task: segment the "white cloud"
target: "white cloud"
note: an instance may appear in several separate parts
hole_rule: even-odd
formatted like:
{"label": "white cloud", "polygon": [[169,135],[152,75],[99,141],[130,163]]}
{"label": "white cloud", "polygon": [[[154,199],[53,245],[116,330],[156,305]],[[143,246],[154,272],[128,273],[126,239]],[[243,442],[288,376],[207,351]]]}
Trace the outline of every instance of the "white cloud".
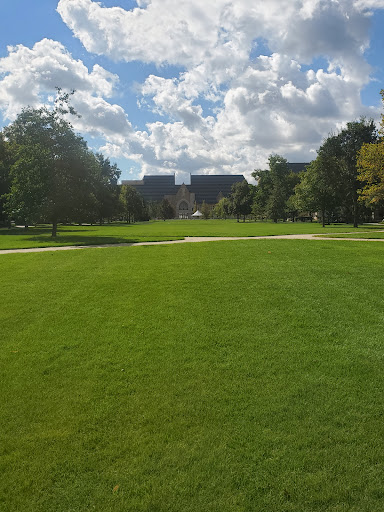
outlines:
{"label": "white cloud", "polygon": [[[363,55],[369,44],[370,9],[384,8],[383,0],[239,0],[232,2],[226,0],[137,0],[137,7],[129,11],[119,7],[107,8],[93,0],[60,0],[57,9],[63,20],[89,52],[122,62],[141,61],[161,66],[170,64],[182,67],[182,72],[170,79],[150,74],[139,89],[139,102],[158,116],[158,121],[148,124],[146,130],[134,132],[122,107],[110,103],[119,78],[96,64],[90,72],[81,61],[74,60],[60,43],[44,40],[29,49],[21,46],[11,49],[8,57],[0,60],[0,71],[5,75],[0,84],[0,102],[10,119],[23,103],[39,104],[42,92],[50,92],[55,85],[77,89],[75,105],[82,117],[76,126],[85,132],[103,134],[107,141],[103,148],[109,156],[132,158],[141,164],[143,172],[229,172],[250,174],[255,167],[263,166],[271,152],[277,152],[292,160],[310,160],[324,137],[336,127],[361,115],[377,116],[377,110],[362,106],[360,91],[369,82],[371,70]],[[323,70],[313,66],[316,59],[323,63]]]}
{"label": "white cloud", "polygon": [[31,49],[22,45],[8,48],[9,54],[0,60],[0,109],[4,112],[4,117],[13,120],[23,107],[28,105],[35,107],[40,106],[48,93],[48,102],[54,101],[51,93],[55,91],[55,87],[60,87],[65,90],[76,89],[72,102],[77,111],[81,115],[81,119],[72,119],[76,129],[86,132],[102,134],[107,137],[112,137],[123,143],[131,128],[130,124],[122,107],[108,103],[103,97],[109,98],[113,93],[119,78],[95,63],[91,72],[80,60],[75,60],[60,42],[44,39],[34,45]]}

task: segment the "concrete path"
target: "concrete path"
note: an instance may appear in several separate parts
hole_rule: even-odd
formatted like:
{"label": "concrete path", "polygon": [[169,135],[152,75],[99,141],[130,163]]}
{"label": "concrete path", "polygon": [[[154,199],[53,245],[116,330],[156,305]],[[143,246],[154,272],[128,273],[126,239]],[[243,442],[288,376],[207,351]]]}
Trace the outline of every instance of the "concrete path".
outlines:
{"label": "concrete path", "polygon": [[[240,240],[253,240],[268,239],[272,240],[276,239],[313,240],[353,241],[368,242],[384,242],[384,239],[341,238],[321,236],[318,234],[294,234],[292,235],[260,236],[250,237],[186,237],[181,240],[168,241],[148,242],[109,244],[76,246],[68,246],[50,247],[36,248],[18,249],[0,250],[0,255],[5,254],[43,252],[72,250],[96,248],[121,247],[152,245],[162,245],[186,243],[223,241]],[[384,230],[380,230],[379,232],[384,232]]]}

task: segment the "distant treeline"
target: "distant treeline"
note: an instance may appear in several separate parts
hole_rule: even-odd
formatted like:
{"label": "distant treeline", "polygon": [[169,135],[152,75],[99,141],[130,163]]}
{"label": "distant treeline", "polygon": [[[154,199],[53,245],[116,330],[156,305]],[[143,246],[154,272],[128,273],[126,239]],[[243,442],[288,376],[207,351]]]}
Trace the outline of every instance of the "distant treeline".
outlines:
{"label": "distant treeline", "polygon": [[[129,223],[154,218],[174,218],[176,213],[166,199],[155,203],[146,203],[134,186],[118,186],[120,170],[100,153],[90,151],[84,139],[75,133],[67,114],[77,115],[69,103],[70,95],[59,92],[54,108],[24,109],[11,124],[0,132],[0,224],[9,225],[13,222],[27,225],[45,222],[52,224],[52,236],[56,236],[58,223],[101,223],[119,219]],[[300,175],[291,171],[286,159],[276,154],[270,156],[268,170],[257,169],[252,174],[258,184],[252,186],[246,181],[234,184],[230,197],[221,199],[216,205],[198,205],[204,218],[233,216],[244,221],[248,218],[256,220],[312,220],[316,217],[323,222],[352,222],[356,227],[359,222],[384,217],[384,120],[378,132],[373,120],[361,119],[347,124],[346,128],[326,138],[318,151],[317,157]]]}

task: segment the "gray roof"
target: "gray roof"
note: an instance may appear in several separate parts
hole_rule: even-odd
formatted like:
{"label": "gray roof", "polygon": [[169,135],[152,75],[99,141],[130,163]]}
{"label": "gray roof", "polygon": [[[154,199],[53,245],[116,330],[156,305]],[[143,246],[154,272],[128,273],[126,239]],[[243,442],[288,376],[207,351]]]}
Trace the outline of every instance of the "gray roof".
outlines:
{"label": "gray roof", "polygon": [[[243,175],[191,175],[191,184],[186,186],[190,193],[195,193],[196,202],[200,204],[204,201],[209,204],[215,204],[220,193],[224,197],[228,197],[231,192],[231,188],[234,183],[243,181],[245,179]],[[165,195],[175,195],[181,185],[175,185],[175,175],[168,175],[164,176],[158,175],[145,175],[142,180],[123,180],[122,184],[134,186],[133,187],[142,195],[146,201],[161,201]]]}
{"label": "gray roof", "polygon": [[288,163],[288,165],[289,169],[295,173],[299,173],[307,169],[306,168],[309,164],[309,162],[305,162],[307,163]]}

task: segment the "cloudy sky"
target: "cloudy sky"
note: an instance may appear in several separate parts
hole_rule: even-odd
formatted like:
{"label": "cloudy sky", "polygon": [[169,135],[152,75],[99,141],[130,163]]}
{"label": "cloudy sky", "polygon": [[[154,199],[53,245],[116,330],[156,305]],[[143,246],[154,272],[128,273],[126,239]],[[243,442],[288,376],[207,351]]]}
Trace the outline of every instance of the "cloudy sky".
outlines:
{"label": "cloudy sky", "polygon": [[0,127],[12,121],[24,105],[36,106],[51,102],[57,87],[76,90],[72,103],[82,118],[73,121],[76,130],[84,136],[93,150],[100,150],[122,169],[122,179],[133,179],[145,174],[176,173],[179,181],[188,180],[187,173],[242,174],[248,177],[254,168],[264,167],[270,153],[278,153],[292,162],[311,161],[324,136],[362,115],[378,119],[381,111],[380,91],[384,86],[384,0],[172,0],[106,0],[99,2],[88,0],[5,0],[0,3]]}

